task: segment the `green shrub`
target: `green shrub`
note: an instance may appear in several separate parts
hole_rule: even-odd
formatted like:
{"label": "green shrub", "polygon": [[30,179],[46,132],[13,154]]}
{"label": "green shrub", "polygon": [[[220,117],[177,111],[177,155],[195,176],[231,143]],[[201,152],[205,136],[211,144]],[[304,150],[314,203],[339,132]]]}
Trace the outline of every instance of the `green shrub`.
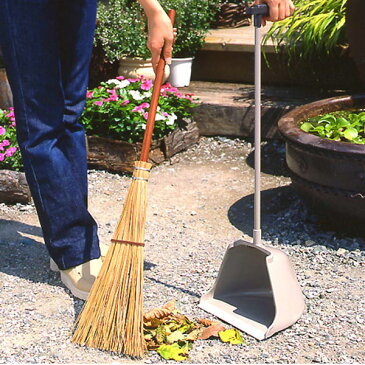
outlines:
{"label": "green shrub", "polygon": [[[121,76],[103,83],[93,90],[88,91],[86,104],[84,112],[81,118],[81,122],[85,127],[87,134],[94,135],[127,141],[131,143],[142,141],[148,115],[149,101],[150,103],[152,92],[152,81],[141,77],[137,79],[125,79]],[[192,94],[181,94],[178,89],[173,87],[168,83],[162,86],[157,112],[153,137],[159,139],[177,127],[179,123],[183,123],[183,118],[191,118],[191,108],[196,106],[192,99]]]}
{"label": "green shrub", "polygon": [[[100,3],[98,10],[98,24],[95,33],[95,45],[102,47],[109,62],[115,61],[122,57],[139,57],[143,59],[150,59],[150,52],[146,46],[147,38],[147,21],[142,8],[137,1],[129,0],[112,0],[107,4]],[[176,9],[176,14],[175,27],[178,29],[173,51],[173,57],[187,57],[194,56],[203,45],[205,36],[218,10],[219,0],[160,0],[160,3],[166,12],[170,9]]]}
{"label": "green shrub", "polygon": [[365,144],[365,112],[343,111],[340,111],[314,117],[309,119],[301,124],[300,128],[304,131],[318,136],[322,138],[339,141],[361,144]]}

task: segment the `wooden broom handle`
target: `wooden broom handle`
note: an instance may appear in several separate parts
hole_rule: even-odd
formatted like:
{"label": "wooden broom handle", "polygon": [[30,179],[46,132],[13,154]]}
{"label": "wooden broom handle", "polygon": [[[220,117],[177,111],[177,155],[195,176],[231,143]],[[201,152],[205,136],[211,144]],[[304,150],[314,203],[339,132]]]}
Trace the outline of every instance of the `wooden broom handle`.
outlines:
{"label": "wooden broom handle", "polygon": [[[153,131],[154,127],[156,114],[160,93],[163,80],[165,66],[166,62],[163,57],[164,47],[163,47],[160,58],[157,68],[153,89],[150,106],[148,113],[148,118],[146,124],[146,128],[142,145],[142,149],[141,154],[140,161],[148,162],[149,153],[151,144]],[[174,25],[175,18],[176,12],[172,9],[168,11],[168,15],[171,21],[172,25]]]}

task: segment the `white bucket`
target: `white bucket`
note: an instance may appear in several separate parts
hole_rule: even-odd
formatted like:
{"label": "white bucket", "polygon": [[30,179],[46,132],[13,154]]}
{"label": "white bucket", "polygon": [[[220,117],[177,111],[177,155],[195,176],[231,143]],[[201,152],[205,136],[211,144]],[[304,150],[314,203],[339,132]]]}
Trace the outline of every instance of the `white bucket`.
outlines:
{"label": "white bucket", "polygon": [[168,80],[172,86],[177,87],[181,87],[188,86],[190,82],[191,74],[192,62],[195,57],[190,57],[188,58],[172,58],[170,66],[170,75]]}

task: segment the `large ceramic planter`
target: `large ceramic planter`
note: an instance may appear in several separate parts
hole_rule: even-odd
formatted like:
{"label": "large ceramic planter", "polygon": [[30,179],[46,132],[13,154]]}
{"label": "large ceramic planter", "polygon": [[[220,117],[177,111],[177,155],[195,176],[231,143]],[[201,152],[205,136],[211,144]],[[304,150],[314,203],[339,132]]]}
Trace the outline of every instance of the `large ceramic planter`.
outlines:
{"label": "large ceramic planter", "polygon": [[172,86],[177,87],[182,87],[189,86],[191,77],[192,64],[194,57],[190,57],[186,58],[172,58],[170,69],[171,69],[170,74],[168,81],[170,82]]}
{"label": "large ceramic planter", "polygon": [[[118,74],[130,78],[136,78],[143,75],[145,78],[149,79],[154,80],[155,76],[153,69],[152,64],[150,59],[145,60],[137,58],[121,58],[119,62]],[[165,70],[163,81],[164,82],[167,80],[170,74],[170,70],[169,65],[166,65]]]}
{"label": "large ceramic planter", "polygon": [[365,95],[356,95],[331,98],[322,100],[299,107],[288,113],[279,120],[279,130],[286,142],[286,161],[291,174],[293,185],[304,199],[308,206],[323,220],[334,225],[334,229],[349,228],[354,231],[365,231],[365,146],[342,142],[327,140],[302,131],[299,127],[300,122],[310,117],[334,111],[349,109],[360,109],[365,108]]}

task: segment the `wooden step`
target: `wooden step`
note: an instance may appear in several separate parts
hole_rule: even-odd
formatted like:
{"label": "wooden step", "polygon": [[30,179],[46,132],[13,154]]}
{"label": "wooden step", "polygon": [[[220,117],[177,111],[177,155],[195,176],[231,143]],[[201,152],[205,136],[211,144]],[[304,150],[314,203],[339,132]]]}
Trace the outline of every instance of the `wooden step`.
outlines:
{"label": "wooden step", "polygon": [[[251,24],[250,26],[244,26],[236,28],[232,28],[210,29],[205,38],[205,43],[202,50],[207,51],[218,51],[241,52],[254,52],[254,28]],[[271,40],[262,48],[266,53],[275,53],[275,48]],[[261,39],[268,31],[272,23],[268,23],[266,26],[261,28]]]}
{"label": "wooden step", "polygon": [[[241,137],[253,137],[254,129],[254,86],[249,84],[212,82],[192,81],[189,86],[181,89],[182,92],[194,93],[195,97],[199,98],[199,106],[193,109],[194,119],[198,125],[199,130],[201,135],[210,136],[218,135],[222,136]],[[333,96],[335,93],[321,93],[309,89],[265,86],[262,89],[262,138],[266,139],[279,138],[277,123],[280,117],[295,107],[326,97]]]}

